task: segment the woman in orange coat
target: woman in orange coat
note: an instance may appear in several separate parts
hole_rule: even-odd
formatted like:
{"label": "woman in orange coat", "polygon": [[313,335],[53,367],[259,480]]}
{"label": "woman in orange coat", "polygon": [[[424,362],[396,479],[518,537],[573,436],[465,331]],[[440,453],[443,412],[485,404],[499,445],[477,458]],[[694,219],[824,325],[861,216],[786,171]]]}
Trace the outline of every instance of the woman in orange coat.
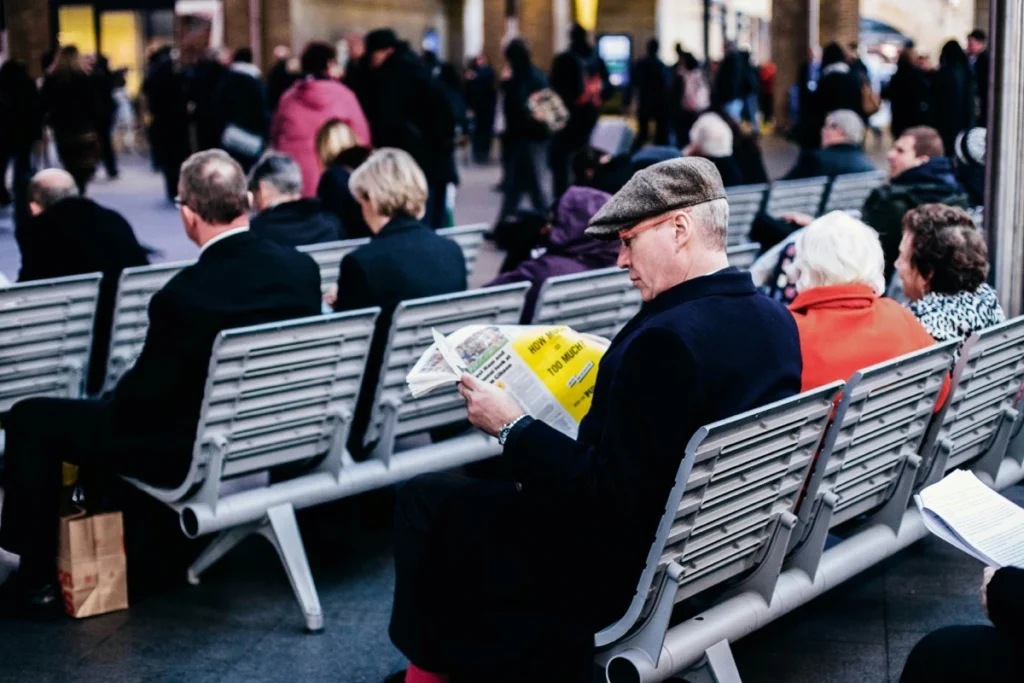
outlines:
{"label": "woman in orange coat", "polygon": [[883,252],[877,233],[866,225],[838,210],[820,218],[809,225],[801,237],[794,266],[799,273],[797,285],[798,295],[789,308],[797,323],[803,362],[802,392],[838,380],[847,380],[860,370],[933,345],[934,340],[919,320],[907,309],[895,301],[880,296],[885,290]]}

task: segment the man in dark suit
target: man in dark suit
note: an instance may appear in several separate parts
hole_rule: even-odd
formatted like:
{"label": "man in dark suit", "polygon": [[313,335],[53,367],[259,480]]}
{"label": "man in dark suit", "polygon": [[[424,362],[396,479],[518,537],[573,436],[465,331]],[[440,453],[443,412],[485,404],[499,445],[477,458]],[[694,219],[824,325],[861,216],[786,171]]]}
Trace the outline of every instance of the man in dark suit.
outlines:
{"label": "man in dark suit", "polygon": [[864,152],[865,127],[862,117],[850,110],[836,110],[828,114],[821,132],[822,146],[818,149],[802,149],[795,165],[783,179],[788,180],[809,178],[822,176],[833,177],[846,174],[874,171],[879,169]]}
{"label": "man in dark suit", "polygon": [[262,237],[283,245],[294,247],[333,241],[341,239],[342,226],[338,217],[334,212],[327,210],[319,199],[302,197],[303,180],[301,168],[293,159],[284,153],[274,152],[264,155],[249,174],[249,186],[257,213],[251,221],[251,230]]}
{"label": "man in dark suit", "polygon": [[352,174],[350,184],[353,194],[363,207],[363,214],[372,233],[370,242],[344,257],[340,264],[336,294],[328,296],[337,312],[377,306],[382,308],[364,375],[364,386],[356,412],[350,439],[350,450],[357,458],[363,451],[362,437],[372,408],[373,388],[377,380],[394,310],[399,303],[406,300],[458,292],[466,290],[467,274],[464,256],[456,243],[435,233],[415,216],[424,216],[428,199],[427,179],[410,154],[402,150],[390,148],[377,151]]}
{"label": "man in dark suit", "polygon": [[148,265],[150,252],[138,242],[131,226],[122,215],[87,198],[80,197],[74,180],[68,172],[58,169],[48,169],[36,174],[30,182],[28,190],[29,208],[33,218],[19,236],[21,255],[20,282],[100,272],[103,276],[95,319],[87,389],[90,394],[97,392],[102,384],[108,352],[113,310],[119,277],[124,268]]}
{"label": "man in dark suit", "polygon": [[974,77],[978,101],[978,125],[984,128],[987,124],[990,57],[987,47],[987,36],[985,31],[981,29],[976,29],[969,34],[967,41],[967,52]]}
{"label": "man in dark suit", "polygon": [[729,214],[722,182],[711,161],[687,158],[666,161],[640,172],[591,220],[588,234],[599,239],[622,239],[619,266],[628,270],[646,305],[618,334],[601,361],[592,404],[575,440],[530,416],[505,391],[465,375],[460,386],[472,422],[502,443],[505,477],[482,482],[453,475],[422,475],[399,489],[396,517],[396,589],[390,629],[392,640],[411,661],[412,681],[450,673],[453,680],[590,682],[595,632],[620,618],[631,600],[689,438],[703,425],[797,394],[800,387],[801,360],[797,331],[791,315],[779,304],[758,294],[748,274],[729,267],[725,250]]}
{"label": "man in dark suit", "polygon": [[221,330],[318,314],[320,310],[320,276],[311,257],[262,239],[248,230],[249,199],[243,170],[224,151],[214,150],[195,154],[182,165],[179,183],[180,211],[187,236],[202,249],[198,261],[183,270],[153,296],[149,308],[150,327],[142,353],[133,368],[122,379],[109,400],[30,399],[17,403],[3,421],[6,437],[5,497],[0,522],[0,583],[15,569],[13,576],[0,586],[0,604],[22,611],[51,613],[62,608],[55,567],[61,460],[90,470],[129,476],[163,488],[181,485],[189,469],[213,342]]}

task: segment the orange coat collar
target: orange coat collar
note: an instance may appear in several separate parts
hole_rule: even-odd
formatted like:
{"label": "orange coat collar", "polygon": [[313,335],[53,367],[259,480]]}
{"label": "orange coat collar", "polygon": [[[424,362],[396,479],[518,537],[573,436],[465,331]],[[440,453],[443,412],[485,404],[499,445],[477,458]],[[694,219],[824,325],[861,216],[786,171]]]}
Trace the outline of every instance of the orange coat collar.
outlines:
{"label": "orange coat collar", "polygon": [[817,287],[801,292],[789,306],[789,310],[796,312],[803,312],[811,308],[869,308],[879,297],[869,285],[859,284],[840,285]]}

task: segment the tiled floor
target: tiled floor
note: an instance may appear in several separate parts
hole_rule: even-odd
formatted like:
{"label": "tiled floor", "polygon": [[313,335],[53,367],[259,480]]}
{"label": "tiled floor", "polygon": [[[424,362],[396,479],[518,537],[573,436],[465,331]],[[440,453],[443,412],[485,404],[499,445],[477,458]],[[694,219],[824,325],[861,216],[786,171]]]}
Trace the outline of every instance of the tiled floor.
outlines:
{"label": "tiled floor", "polygon": [[[137,601],[128,611],[81,621],[38,624],[0,619],[0,683],[156,681],[208,682],[259,681],[356,683],[377,681],[403,665],[403,658],[388,641],[387,626],[393,581],[386,495],[304,513],[300,520],[326,617],[327,631],[316,636],[301,632],[301,618],[274,550],[260,539],[250,539],[207,573],[199,587],[177,585]],[[981,567],[936,539],[928,539],[739,642],[733,649],[745,683],[883,683],[896,680],[911,647],[924,633],[945,625],[986,621],[978,597]],[[143,242],[162,251],[161,261],[195,257],[196,249],[185,239],[175,210],[161,198],[160,180],[139,160],[127,160],[119,181],[94,183],[92,197],[125,213]],[[494,167],[464,172],[456,216],[460,223],[493,221],[500,197],[490,191],[498,176]],[[19,258],[9,225],[0,220],[0,271],[15,276]],[[777,178],[792,163],[794,150],[772,141],[765,156],[770,173]],[[487,281],[496,272],[500,256],[489,246],[474,277],[476,285]],[[1016,488],[1010,493],[1017,503],[1024,503],[1024,489]]]}

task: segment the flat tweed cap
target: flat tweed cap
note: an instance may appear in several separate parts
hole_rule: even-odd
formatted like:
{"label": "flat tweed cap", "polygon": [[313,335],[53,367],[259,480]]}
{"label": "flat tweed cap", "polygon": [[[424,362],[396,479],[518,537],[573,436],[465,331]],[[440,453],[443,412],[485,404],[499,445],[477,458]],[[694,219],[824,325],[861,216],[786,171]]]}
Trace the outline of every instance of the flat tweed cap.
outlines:
{"label": "flat tweed cap", "polygon": [[626,184],[606,205],[591,218],[586,234],[596,239],[609,240],[617,239],[620,231],[626,230],[643,221],[677,209],[726,198],[726,194],[720,174],[712,162],[704,158],[686,157],[661,162],[636,173]]}

